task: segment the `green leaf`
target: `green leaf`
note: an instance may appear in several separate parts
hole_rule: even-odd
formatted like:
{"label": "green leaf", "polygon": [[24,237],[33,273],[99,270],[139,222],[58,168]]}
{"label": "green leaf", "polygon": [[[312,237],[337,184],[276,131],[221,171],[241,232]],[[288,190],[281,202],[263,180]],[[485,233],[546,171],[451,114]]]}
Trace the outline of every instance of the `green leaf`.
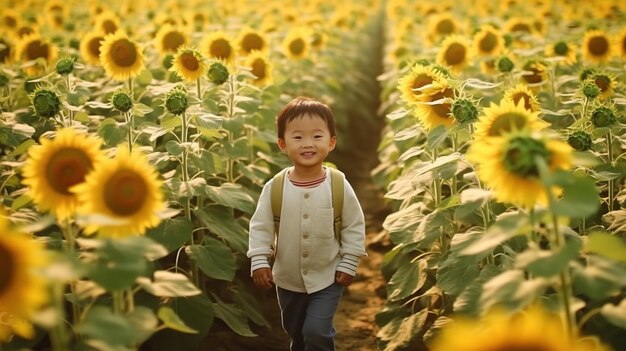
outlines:
{"label": "green leaf", "polygon": [[254,212],[256,205],[255,201],[252,198],[240,184],[228,183],[223,183],[219,186],[205,186],[205,192],[208,197],[217,203],[224,206],[238,209],[250,214]]}
{"label": "green leaf", "polygon": [[424,284],[426,282],[428,269],[426,260],[411,261],[407,256],[402,257],[397,270],[389,281],[387,287],[388,300],[395,301],[406,298],[418,291]]}
{"label": "green leaf", "polygon": [[405,350],[407,346],[411,345],[413,341],[419,339],[425,332],[424,327],[429,315],[428,309],[424,309],[403,319],[397,319],[381,328],[378,334],[381,339],[389,341],[384,350]]}
{"label": "green leaf", "polygon": [[[126,132],[124,128],[117,126],[113,118],[108,118],[103,120],[98,131],[98,135],[103,139],[106,146],[116,146],[126,141]],[[106,123],[105,121],[110,121]]]}
{"label": "green leaf", "polygon": [[623,329],[626,329],[626,299],[622,299],[618,306],[608,303],[603,305],[601,309],[601,313],[608,321],[614,325]]}
{"label": "green leaf", "polygon": [[202,245],[193,245],[187,247],[188,253],[191,259],[195,261],[200,269],[208,276],[212,278],[222,280],[233,281],[236,270],[236,263],[233,255],[231,249],[220,241],[210,237],[205,237],[205,243]]}
{"label": "green leaf", "polygon": [[141,277],[137,279],[137,284],[152,295],[160,297],[182,297],[198,295],[202,293],[186,276],[180,273],[175,273],[167,271],[156,271],[152,280],[146,277]]}
{"label": "green leaf", "polygon": [[478,277],[471,282],[458,296],[454,301],[454,311],[460,313],[471,315],[478,315],[480,311],[480,300],[483,289],[483,285],[501,272],[501,269],[495,265],[489,264],[482,268]]}
{"label": "green leaf", "polygon": [[233,216],[232,209],[227,208],[220,206],[210,206],[203,209],[198,210],[194,212],[203,225],[207,227],[211,232],[216,234],[227,243],[234,250],[239,253],[245,253],[248,248],[248,235],[247,228],[244,228]]}
{"label": "green leaf", "polygon": [[622,264],[616,264],[614,260],[608,259],[602,256],[597,256],[593,255],[587,257],[587,264],[584,266],[578,262],[573,262],[573,286],[576,294],[583,294],[588,296],[595,300],[600,300],[618,295],[622,289],[626,288],[626,266]]}
{"label": "green leaf", "polygon": [[134,333],[133,334],[134,337],[133,342],[134,345],[139,345],[146,341],[156,330],[158,323],[157,318],[152,310],[146,307],[140,306],[136,306],[132,312],[124,316],[129,322]]}
{"label": "green leaf", "polygon": [[250,337],[258,336],[250,328],[245,313],[233,304],[226,304],[218,298],[214,296],[217,301],[213,306],[215,312],[215,316],[225,322],[233,331],[242,336]]}
{"label": "green leaf", "polygon": [[159,308],[157,314],[158,318],[169,328],[183,333],[196,334],[199,332],[193,329],[186,325],[174,311],[174,310],[167,306],[163,306]]}
{"label": "green leaf", "polygon": [[220,155],[208,150],[201,150],[199,156],[194,153],[189,155],[189,160],[192,165],[200,171],[203,171],[205,175],[211,175],[216,174],[223,173],[225,169],[223,159],[223,155]]}
{"label": "green leaf", "polygon": [[144,86],[148,86],[151,82],[153,77],[152,76],[151,72],[147,69],[143,69],[135,79],[135,82],[140,85]]}
{"label": "green leaf", "polygon": [[122,345],[131,345],[136,338],[135,333],[137,332],[130,321],[123,316],[115,314],[108,308],[103,306],[95,306],[88,310],[87,314],[75,328],[76,332],[84,336],[89,339],[93,339],[102,341],[111,346]]}
{"label": "green leaf", "polygon": [[11,203],[11,208],[13,211],[17,211],[20,209],[25,207],[32,202],[32,198],[26,193],[26,194],[21,195],[17,198]]}
{"label": "green leaf", "polygon": [[172,329],[165,329],[160,331],[147,341],[154,351],[187,350],[197,350],[199,345],[205,338],[213,324],[215,314],[212,303],[206,295],[202,294],[193,297],[175,298],[171,300],[167,307],[171,308],[179,317],[184,324],[198,333],[193,334],[182,332]]}
{"label": "green leaf", "polygon": [[440,263],[437,273],[437,285],[445,292],[452,295],[458,295],[473,281],[479,276],[480,271],[477,263],[478,259],[472,256],[465,256],[461,257],[454,255],[450,255]]}
{"label": "green leaf", "polygon": [[520,213],[510,213],[499,217],[497,221],[489,227],[485,234],[481,236],[477,236],[477,240],[468,246],[459,253],[462,255],[475,255],[482,256],[490,253],[495,248],[504,242],[518,235],[525,234],[530,229],[527,215]]}
{"label": "green leaf", "polygon": [[175,140],[170,140],[165,144],[165,148],[170,155],[177,157],[181,157],[185,149],[186,148]]}
{"label": "green leaf", "polygon": [[140,103],[135,103],[132,108],[133,115],[138,117],[142,117],[152,112],[153,110],[152,108],[144,104]]}
{"label": "green leaf", "polygon": [[447,138],[448,134],[447,128],[443,125],[439,125],[431,130],[428,134],[427,138],[427,142],[428,146],[431,150],[437,147]]}
{"label": "green leaf", "polygon": [[269,323],[262,314],[262,310],[255,296],[245,288],[240,285],[235,294],[235,303],[244,313],[251,321],[257,325],[266,327],[270,328],[271,327]]}
{"label": "green leaf", "polygon": [[622,262],[626,262],[626,241],[623,239],[617,236],[602,232],[594,232],[588,236],[584,246],[586,252],[591,252],[597,254]]}
{"label": "green leaf", "polygon": [[551,250],[542,250],[538,248],[530,248],[519,254],[516,258],[516,266],[519,268],[524,268],[528,271],[536,276],[543,277],[553,277],[558,275],[566,269],[571,261],[579,256],[581,245],[580,238],[566,237],[567,239],[564,246],[557,251]]}
{"label": "green leaf", "polygon": [[38,144],[32,139],[27,139],[15,148],[9,155],[11,157],[16,157],[23,154],[28,151],[28,149],[32,146]]}
{"label": "green leaf", "polygon": [[567,216],[573,218],[585,218],[596,213],[600,205],[600,198],[595,183],[589,177],[571,173],[564,171],[557,171],[551,177],[553,184],[563,188],[563,196],[555,202],[549,205],[555,215]]}
{"label": "green leaf", "polygon": [[148,230],[147,236],[165,247],[168,252],[171,252],[179,248],[189,240],[190,240],[194,227],[193,223],[188,219],[184,217],[179,217],[162,221],[158,227]]}
{"label": "green leaf", "polygon": [[384,228],[391,233],[397,232],[417,226],[423,218],[425,216],[420,212],[424,204],[418,203],[413,203],[408,206],[388,215],[385,219],[383,223],[383,228]]}
{"label": "green leaf", "polygon": [[427,215],[421,220],[417,229],[414,234],[413,239],[421,248],[428,248],[446,232],[452,223],[451,212],[445,210],[441,211],[438,209]]}

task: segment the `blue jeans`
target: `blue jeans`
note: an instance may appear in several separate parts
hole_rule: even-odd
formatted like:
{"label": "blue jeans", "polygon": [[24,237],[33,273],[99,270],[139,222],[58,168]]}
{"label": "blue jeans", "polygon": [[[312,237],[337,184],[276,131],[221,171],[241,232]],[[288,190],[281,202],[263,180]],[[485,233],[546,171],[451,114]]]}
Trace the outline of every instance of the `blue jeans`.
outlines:
{"label": "blue jeans", "polygon": [[283,327],[292,340],[291,345],[291,351],[335,351],[334,341],[335,331],[333,323],[333,318],[340,300],[344,288],[336,282],[326,288],[311,294],[295,292],[277,287],[278,300],[281,310]]}

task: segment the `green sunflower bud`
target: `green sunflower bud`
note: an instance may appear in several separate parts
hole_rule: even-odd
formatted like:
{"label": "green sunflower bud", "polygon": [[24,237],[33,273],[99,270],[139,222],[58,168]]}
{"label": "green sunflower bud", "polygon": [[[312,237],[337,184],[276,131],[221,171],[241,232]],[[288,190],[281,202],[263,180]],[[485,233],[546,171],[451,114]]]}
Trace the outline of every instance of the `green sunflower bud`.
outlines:
{"label": "green sunflower bud", "polygon": [[443,66],[437,64],[433,64],[432,67],[433,71],[437,71],[446,77],[450,79],[451,75],[448,69]]}
{"label": "green sunflower bud", "polygon": [[54,91],[47,89],[37,88],[31,97],[32,104],[34,107],[36,114],[42,117],[52,117],[59,113],[61,105],[60,99]]}
{"label": "green sunflower bud", "polygon": [[171,54],[167,54],[163,59],[162,64],[165,69],[169,70],[173,65],[174,60],[174,56]]}
{"label": "green sunflower bud", "polygon": [[167,110],[171,113],[176,115],[180,115],[184,113],[188,107],[187,92],[185,88],[181,86],[177,86],[170,91],[166,96],[165,101],[165,106]]}
{"label": "green sunflower bud", "polygon": [[537,177],[539,172],[535,158],[539,157],[549,163],[550,153],[546,146],[542,141],[529,137],[515,137],[509,141],[504,156],[503,163],[506,168],[513,173],[522,177]]}
{"label": "green sunflower bud", "polygon": [[583,83],[582,90],[582,92],[584,96],[590,99],[593,99],[597,97],[601,93],[600,89],[593,81],[587,80]]}
{"label": "green sunflower bud", "polygon": [[111,102],[115,109],[121,112],[128,112],[133,106],[133,100],[130,95],[123,91],[116,91],[111,98]]}
{"label": "green sunflower bud", "polygon": [[569,49],[569,48],[566,42],[560,41],[555,44],[553,48],[555,53],[560,56],[564,56],[568,53]]}
{"label": "green sunflower bud", "polygon": [[72,57],[65,57],[67,58],[62,58],[57,61],[56,66],[56,72],[62,75],[67,75],[71,73],[73,71],[75,59]]}
{"label": "green sunflower bud", "polygon": [[210,67],[208,71],[208,77],[211,82],[217,85],[221,85],[228,79],[229,75],[228,69],[222,64],[218,62],[214,62]]}
{"label": "green sunflower bud", "polygon": [[472,101],[468,99],[457,99],[452,103],[451,108],[452,114],[459,123],[463,123],[473,121],[477,118],[478,114],[478,109]]}
{"label": "green sunflower bud", "polygon": [[0,73],[0,87],[3,87],[7,86],[9,82],[9,78],[5,75]]}
{"label": "green sunflower bud", "polygon": [[615,113],[611,108],[600,106],[593,111],[591,115],[591,120],[594,126],[599,128],[600,127],[610,127],[615,123],[617,119]]}
{"label": "green sunflower bud", "polygon": [[568,136],[567,141],[571,147],[578,151],[585,151],[590,150],[593,144],[592,138],[591,138],[590,134],[584,131],[578,130],[580,131],[575,131]]}
{"label": "green sunflower bud", "polygon": [[74,49],[79,50],[80,48],[80,40],[79,40],[76,38],[71,38],[69,41],[69,46]]}
{"label": "green sunflower bud", "polygon": [[595,74],[595,70],[591,69],[592,68],[589,68],[582,70],[579,76],[580,81],[583,82],[593,75]]}
{"label": "green sunflower bud", "polygon": [[506,56],[502,56],[497,60],[496,65],[497,68],[499,72],[506,73],[511,72],[515,66],[513,62],[510,58]]}

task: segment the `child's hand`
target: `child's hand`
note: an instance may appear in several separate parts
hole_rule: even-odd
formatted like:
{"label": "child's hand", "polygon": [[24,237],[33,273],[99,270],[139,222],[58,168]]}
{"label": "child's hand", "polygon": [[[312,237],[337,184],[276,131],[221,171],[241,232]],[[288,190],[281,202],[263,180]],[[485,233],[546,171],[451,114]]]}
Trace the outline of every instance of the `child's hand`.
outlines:
{"label": "child's hand", "polygon": [[252,277],[254,283],[257,288],[264,289],[268,289],[272,288],[273,284],[273,278],[272,273],[270,268],[260,268],[253,271]]}
{"label": "child's hand", "polygon": [[342,272],[336,272],[336,276],[335,280],[339,285],[346,286],[350,285],[352,282],[354,277],[346,273]]}

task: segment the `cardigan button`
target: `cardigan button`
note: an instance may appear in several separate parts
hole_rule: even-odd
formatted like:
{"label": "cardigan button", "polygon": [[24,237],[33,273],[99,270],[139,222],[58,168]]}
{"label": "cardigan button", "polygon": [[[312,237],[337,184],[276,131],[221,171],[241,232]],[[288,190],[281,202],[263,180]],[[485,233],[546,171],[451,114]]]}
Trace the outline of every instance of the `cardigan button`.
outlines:
{"label": "cardigan button", "polygon": [[303,216],[303,220],[304,218],[305,220],[309,218],[309,215],[308,214],[304,214]]}
{"label": "cardigan button", "polygon": [[305,193],[304,196],[305,199],[307,199],[311,196],[307,193]]}

